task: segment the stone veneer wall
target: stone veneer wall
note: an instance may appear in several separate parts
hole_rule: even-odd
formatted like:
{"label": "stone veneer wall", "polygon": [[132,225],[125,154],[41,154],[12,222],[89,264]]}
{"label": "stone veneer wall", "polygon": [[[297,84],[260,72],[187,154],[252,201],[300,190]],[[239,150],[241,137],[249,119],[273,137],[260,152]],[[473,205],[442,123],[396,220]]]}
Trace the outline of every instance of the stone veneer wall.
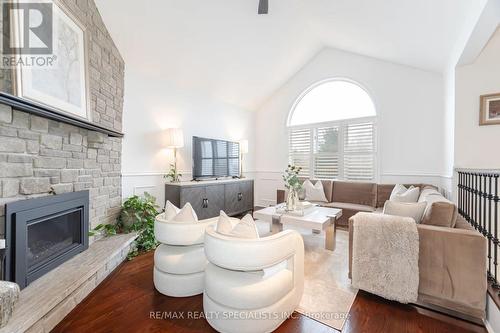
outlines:
{"label": "stone veneer wall", "polygon": [[[92,228],[101,223],[109,223],[116,219],[121,202],[121,139],[58,122],[42,118],[0,105],[0,234],[4,233],[4,203],[44,195],[90,189],[90,221]],[[105,27],[93,0],[63,0],[64,5],[86,26],[89,76],[90,104],[93,122],[101,126],[118,131],[122,131],[122,122],[124,83],[124,62]],[[11,72],[1,69],[0,74],[0,90],[12,93]]]}
{"label": "stone veneer wall", "polygon": [[[122,131],[122,118],[124,87],[124,62],[110,35],[105,26],[93,0],[63,0],[61,1],[70,12],[86,27],[88,62],[90,101],[90,105],[92,113],[92,122],[117,131]],[[0,90],[13,93],[11,70],[0,68]],[[1,4],[5,0],[0,0]]]}
{"label": "stone veneer wall", "polygon": [[117,217],[121,202],[121,139],[108,137],[104,134],[79,128],[66,124],[46,119],[13,109],[5,105],[0,105],[0,214],[2,222],[4,221],[4,204],[17,200],[48,195],[53,192],[57,194],[88,189],[90,193],[90,223],[93,228],[99,223],[110,223]]}

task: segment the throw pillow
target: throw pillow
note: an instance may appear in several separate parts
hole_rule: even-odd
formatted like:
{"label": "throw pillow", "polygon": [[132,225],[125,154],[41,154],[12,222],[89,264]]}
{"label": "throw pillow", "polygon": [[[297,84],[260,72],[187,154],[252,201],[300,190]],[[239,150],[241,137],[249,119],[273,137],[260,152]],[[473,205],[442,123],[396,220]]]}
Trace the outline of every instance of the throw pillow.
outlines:
{"label": "throw pillow", "polygon": [[329,201],[326,198],[321,180],[317,180],[314,186],[310,180],[306,180],[303,184],[303,186],[305,190],[305,200],[310,201],[325,202]]}
{"label": "throw pillow", "polygon": [[179,212],[181,210],[173,204],[168,200],[167,201],[165,205],[165,219],[168,221],[172,220]]}
{"label": "throw pillow", "polygon": [[396,189],[397,184],[390,197],[389,201],[413,203],[418,202],[420,191],[418,187],[411,186],[411,187],[407,189],[402,185],[398,185],[400,186]]}
{"label": "throw pillow", "polygon": [[447,199],[443,196],[439,194],[433,194],[427,196],[424,202],[428,205],[426,209],[422,220],[422,224],[432,225],[451,228],[454,228],[458,217],[458,211],[457,207],[454,203]]}
{"label": "throw pillow", "polygon": [[184,205],[184,206],[175,216],[173,219],[173,222],[185,222],[189,223],[198,222],[198,218],[196,213],[189,202]]}
{"label": "throw pillow", "polygon": [[252,217],[248,214],[244,216],[241,220],[234,218],[230,218],[225,212],[221,211],[217,224],[216,228],[216,232],[228,236],[239,238],[243,238],[250,239],[259,238],[257,227]]}
{"label": "throw pillow", "polygon": [[420,223],[424,214],[427,205],[425,202],[415,203],[411,203],[390,201],[386,201],[384,207],[383,214],[397,216],[406,217],[410,217],[414,219],[416,223]]}
{"label": "throw pillow", "polygon": [[441,196],[441,193],[434,188],[432,187],[427,186],[425,187],[424,187],[420,194],[418,201],[418,202],[422,202],[427,201],[427,197],[430,195],[437,195]]}
{"label": "throw pillow", "polygon": [[405,193],[407,190],[407,189],[404,185],[400,184],[396,184],[393,189],[390,196],[390,198],[388,199],[392,201],[395,196],[398,195]]}

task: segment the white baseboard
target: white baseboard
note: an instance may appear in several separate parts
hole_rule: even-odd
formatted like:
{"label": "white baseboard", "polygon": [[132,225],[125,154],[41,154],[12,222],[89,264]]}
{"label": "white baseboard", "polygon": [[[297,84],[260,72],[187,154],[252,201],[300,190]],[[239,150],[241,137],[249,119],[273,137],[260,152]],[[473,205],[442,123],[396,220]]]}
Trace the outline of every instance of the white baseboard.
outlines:
{"label": "white baseboard", "polygon": [[491,326],[487,320],[485,320],[484,325],[485,323],[485,327],[488,332],[489,333],[496,333]]}

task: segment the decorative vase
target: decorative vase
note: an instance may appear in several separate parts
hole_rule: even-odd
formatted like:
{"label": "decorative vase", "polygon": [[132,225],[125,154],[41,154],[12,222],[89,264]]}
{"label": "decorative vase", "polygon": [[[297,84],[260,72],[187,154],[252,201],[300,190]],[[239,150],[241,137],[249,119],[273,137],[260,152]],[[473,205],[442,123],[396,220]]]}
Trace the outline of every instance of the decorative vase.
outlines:
{"label": "decorative vase", "polygon": [[290,188],[288,192],[288,194],[286,202],[286,210],[289,211],[294,211],[297,207],[298,201],[299,201],[298,197],[298,193],[296,189],[292,188]]}

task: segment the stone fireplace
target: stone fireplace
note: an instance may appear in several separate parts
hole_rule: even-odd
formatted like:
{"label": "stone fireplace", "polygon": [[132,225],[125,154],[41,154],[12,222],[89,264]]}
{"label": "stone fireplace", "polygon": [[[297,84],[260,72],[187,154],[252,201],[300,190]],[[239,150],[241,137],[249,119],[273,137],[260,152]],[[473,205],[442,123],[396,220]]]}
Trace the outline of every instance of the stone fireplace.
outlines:
{"label": "stone fireplace", "polygon": [[[40,107],[28,101],[14,97],[13,70],[0,67],[0,239],[8,237],[6,258],[9,262],[5,274],[10,274],[8,278],[28,285],[21,291],[21,298],[16,311],[7,326],[0,329],[0,333],[29,330],[46,333],[92,290],[125,258],[134,239],[134,235],[121,235],[97,241],[87,237],[89,229],[101,224],[114,223],[120,211],[122,186],[121,175],[122,125],[125,63],[104,24],[93,0],[61,0],[67,10],[85,26],[86,36],[88,98],[90,103],[90,121],[73,118],[48,107]],[[80,204],[52,211],[54,200],[76,196],[83,193],[88,195],[87,209]],[[11,209],[21,206],[21,211],[15,214],[15,223],[25,219],[21,224],[22,232],[13,228]],[[24,276],[18,281],[15,272],[24,269]],[[20,242],[25,242],[21,250],[15,247]],[[24,267],[15,265],[16,261],[25,263]],[[36,211],[40,201],[44,209]],[[56,267],[51,265],[62,263]]]}
{"label": "stone fireplace", "polygon": [[[66,8],[86,27],[87,39],[86,47],[88,55],[87,65],[91,121],[91,126],[85,126],[60,117],[46,117],[54,113],[33,113],[30,107],[18,107],[18,103],[3,103],[0,99],[0,238],[4,237],[5,204],[26,199],[85,190],[89,190],[89,214],[90,228],[99,224],[114,222],[119,212],[121,201],[121,164],[122,124],[125,63],[104,24],[93,0],[61,0]],[[14,94],[12,70],[0,67],[0,91],[9,94]]]}
{"label": "stone fireplace", "polygon": [[4,237],[5,223],[5,205],[17,201],[47,196],[89,190],[89,227],[94,227],[101,223],[114,223],[119,213],[121,202],[121,137],[111,135],[29,113],[2,102],[0,97],[0,238]]}

